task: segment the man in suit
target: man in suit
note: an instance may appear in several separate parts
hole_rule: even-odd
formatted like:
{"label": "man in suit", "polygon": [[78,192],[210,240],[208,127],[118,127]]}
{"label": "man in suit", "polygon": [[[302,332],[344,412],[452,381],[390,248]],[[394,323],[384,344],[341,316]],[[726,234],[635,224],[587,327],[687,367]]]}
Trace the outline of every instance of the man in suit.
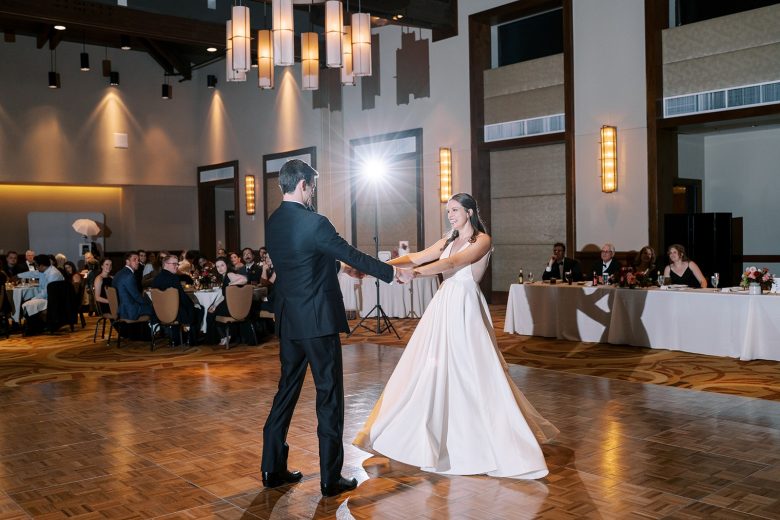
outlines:
{"label": "man in suit", "polygon": [[244,264],[243,266],[236,271],[239,274],[246,276],[249,283],[255,285],[259,283],[260,281],[262,270],[260,265],[255,262],[255,253],[251,248],[247,247],[242,250],[241,254]]}
{"label": "man in suit", "polygon": [[553,249],[553,253],[543,274],[542,279],[547,280],[554,278],[561,280],[565,279],[565,273],[571,272],[573,282],[582,280],[582,273],[580,263],[576,260],[565,256],[566,247],[563,243],[559,242],[554,244]]}
{"label": "man in suit", "polygon": [[119,302],[119,306],[118,313],[120,318],[125,319],[136,320],[142,315],[155,316],[150,302],[144,299],[137,287],[134,273],[138,270],[139,262],[139,257],[137,251],[130,251],[125,254],[125,261],[126,265],[114,276],[112,284],[116,289]]}
{"label": "man in suit", "polygon": [[601,249],[601,264],[597,263],[594,267],[593,271],[601,277],[606,274],[612,284],[615,280],[622,267],[621,263],[618,260],[614,259],[615,251],[614,245],[610,243],[605,243]]}
{"label": "man in suit", "polygon": [[321,491],[324,496],[334,496],[357,487],[357,480],[342,478],[344,403],[342,361],[339,333],[349,331],[337,275],[340,268],[355,276],[354,269],[371,274],[386,282],[393,281],[395,271],[400,282],[413,278],[410,270],[398,270],[355,249],[340,237],[328,219],[310,209],[318,173],[302,160],[291,160],[283,165],[279,174],[279,184],[283,194],[283,202],[266,223],[267,252],[275,259],[276,278],[274,306],[276,332],[280,339],[281,377],[269,416],[265,424],[262,466],[262,479],[265,487],[274,487],[299,481],[303,477],[299,471],[289,471],[287,467],[288,446],[286,436],[309,363],[317,391],[317,410],[321,481]]}
{"label": "man in suit", "polygon": [[6,264],[4,269],[8,278],[14,281],[20,273],[28,271],[26,264],[22,265],[18,260],[18,253],[15,251],[8,251],[6,258]]}
{"label": "man in suit", "polygon": [[179,263],[177,255],[168,255],[163,259],[162,268],[157,276],[153,280],[151,287],[162,290],[173,288],[177,290],[179,297],[179,304],[177,316],[177,321],[185,326],[185,330],[189,330],[191,346],[198,343],[193,339],[197,337],[197,330],[203,318],[203,309],[195,306],[193,301],[184,291],[179,277],[178,270]]}

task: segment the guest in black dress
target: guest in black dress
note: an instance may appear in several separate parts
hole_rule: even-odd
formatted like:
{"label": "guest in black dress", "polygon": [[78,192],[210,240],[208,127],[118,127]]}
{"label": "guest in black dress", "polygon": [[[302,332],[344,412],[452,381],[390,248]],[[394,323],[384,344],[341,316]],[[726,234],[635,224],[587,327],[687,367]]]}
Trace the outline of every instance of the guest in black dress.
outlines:
{"label": "guest in black dress", "polygon": [[[232,271],[232,267],[228,267],[228,260],[224,257],[219,257],[215,262],[215,266],[218,273],[222,278],[221,298],[219,298],[209,307],[207,317],[207,333],[210,338],[214,338],[216,331],[216,316],[229,316],[226,298],[226,288],[230,285],[245,285],[247,282],[247,278]],[[220,345],[226,345],[226,338],[220,339]]]}
{"label": "guest in black dress", "polygon": [[700,269],[694,261],[688,259],[684,247],[679,244],[674,244],[669,247],[667,253],[671,263],[664,268],[664,277],[670,277],[672,284],[686,285],[693,288],[707,288],[707,281]]}
{"label": "guest in black dress", "polygon": [[94,279],[93,289],[92,289],[95,302],[96,302],[100,310],[101,314],[110,312],[108,299],[107,298],[106,288],[112,286],[112,278],[111,274],[112,266],[112,261],[106,257],[100,264],[100,272]]}
{"label": "guest in black dress", "polygon": [[641,248],[632,265],[635,275],[644,275],[654,283],[657,281],[658,274],[658,270],[656,266],[656,255],[652,247],[648,245]]}

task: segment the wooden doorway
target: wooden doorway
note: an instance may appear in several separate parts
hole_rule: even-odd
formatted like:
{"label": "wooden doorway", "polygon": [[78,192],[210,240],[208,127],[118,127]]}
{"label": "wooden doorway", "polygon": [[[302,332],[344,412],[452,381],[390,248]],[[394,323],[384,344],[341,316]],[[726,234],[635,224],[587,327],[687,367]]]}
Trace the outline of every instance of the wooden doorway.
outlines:
{"label": "wooden doorway", "polygon": [[[197,168],[198,196],[199,248],[208,258],[213,258],[218,247],[222,247],[229,251],[228,241],[232,242],[236,248],[240,241],[240,225],[236,213],[239,206],[238,161],[202,166]],[[228,211],[233,211],[233,218],[229,219],[225,216]]]}

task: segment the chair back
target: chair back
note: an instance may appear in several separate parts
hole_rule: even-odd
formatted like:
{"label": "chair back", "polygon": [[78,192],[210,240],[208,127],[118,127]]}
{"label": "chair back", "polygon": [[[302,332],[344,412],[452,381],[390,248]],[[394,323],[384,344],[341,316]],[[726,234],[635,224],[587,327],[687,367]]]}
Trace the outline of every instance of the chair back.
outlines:
{"label": "chair back", "polygon": [[50,282],[46,287],[47,293],[47,310],[46,321],[50,331],[54,331],[64,325],[72,325],[76,323],[77,315],[76,293],[71,283],[62,280]]}
{"label": "chair back", "polygon": [[247,317],[251,309],[252,299],[254,288],[250,285],[242,286],[228,286],[226,289],[226,297],[227,307],[230,315],[233,319],[238,321],[243,320]]}
{"label": "chair back", "polygon": [[174,288],[170,288],[163,290],[151,288],[151,298],[155,314],[162,325],[176,323],[180,303],[178,291]]}
{"label": "chair back", "polygon": [[106,295],[109,302],[110,319],[114,320],[118,319],[118,309],[119,305],[118,298],[118,294],[116,288],[112,287],[106,287]]}

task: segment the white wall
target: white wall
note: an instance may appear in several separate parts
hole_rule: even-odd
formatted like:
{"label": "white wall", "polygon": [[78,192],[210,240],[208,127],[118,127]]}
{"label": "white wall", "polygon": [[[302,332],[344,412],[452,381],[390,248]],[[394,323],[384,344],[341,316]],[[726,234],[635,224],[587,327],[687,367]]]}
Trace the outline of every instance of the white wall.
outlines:
{"label": "white wall", "polygon": [[[704,134],[680,134],[678,137],[678,177],[690,179],[699,179],[703,180],[705,176],[705,138]],[[706,206],[706,200],[702,203]]]}
{"label": "white wall", "polygon": [[[648,242],[646,90],[644,34],[644,0],[575,0],[573,4],[574,75],[573,79],[575,110],[576,244],[578,251],[590,244],[614,243],[618,250],[639,249]],[[618,133],[618,191],[611,194],[601,193],[598,154],[601,125],[616,125]]]}

